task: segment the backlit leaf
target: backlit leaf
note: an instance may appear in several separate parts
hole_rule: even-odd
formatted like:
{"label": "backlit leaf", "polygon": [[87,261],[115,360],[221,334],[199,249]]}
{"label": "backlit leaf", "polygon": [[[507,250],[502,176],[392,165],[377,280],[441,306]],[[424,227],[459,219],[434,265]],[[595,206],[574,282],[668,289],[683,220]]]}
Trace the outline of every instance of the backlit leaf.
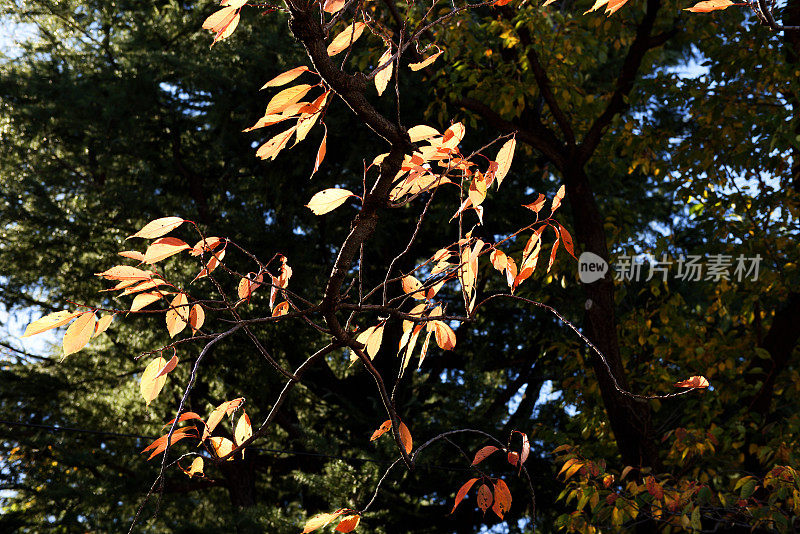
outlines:
{"label": "backlit leaf", "polygon": [[96,275],[104,278],[110,280],[131,281],[148,280],[155,274],[151,271],[146,271],[135,267],[123,265],[118,265],[100,273],[96,273]]}
{"label": "backlit leaf", "polygon": [[225,415],[230,415],[244,402],[244,398],[238,398],[230,401],[223,402],[218,406],[216,407],[207,420],[202,439],[205,440],[213,431]]}
{"label": "backlit leaf", "polygon": [[324,135],[319,147],[315,160],[314,167],[312,172],[312,176],[316,173],[325,157],[326,153],[327,145],[327,127],[325,127]]}
{"label": "backlit leaf", "polygon": [[401,442],[407,454],[410,454],[413,448],[412,437],[409,430],[406,425],[400,421],[398,430],[399,432]]}
{"label": "backlit leaf", "polygon": [[108,329],[113,320],[114,314],[108,314],[104,315],[97,321],[93,337],[97,337]]}
{"label": "backlit leaf", "polygon": [[150,245],[145,253],[144,260],[145,263],[152,264],[190,248],[188,244],[181,240],[173,237],[165,237],[156,240]]}
{"label": "backlit leaf", "polygon": [[686,8],[683,10],[699,13],[709,12],[717,10],[723,10],[736,4],[730,0],[706,0],[699,2],[690,8]]}
{"label": "backlit leaf", "polygon": [[350,197],[357,196],[348,190],[332,188],[321,191],[314,195],[306,206],[316,215],[322,215],[335,209],[341,205]]}
{"label": "backlit leaf", "polygon": [[392,425],[391,420],[385,420],[377,430],[373,432],[372,436],[370,438],[370,442],[375,440],[390,430]]}
{"label": "backlit leaf", "polygon": [[65,332],[63,339],[63,353],[64,357],[79,351],[90,341],[95,331],[96,322],[96,318],[93,310],[82,314],[69,326]]}
{"label": "backlit leaf", "polygon": [[348,533],[353,531],[358,525],[360,521],[360,515],[356,514],[346,516],[340,521],[335,529],[336,532]]}
{"label": "backlit leaf", "polygon": [[204,462],[203,458],[198,456],[193,461],[187,473],[190,476],[201,475],[203,474]]}
{"label": "backlit leaf", "polygon": [[345,512],[348,511],[345,509],[340,509],[332,513],[323,513],[315,515],[305,523],[304,528],[301,534],[307,534],[330,523]]}
{"label": "backlit leaf", "polygon": [[509,170],[513,159],[516,144],[516,140],[512,138],[505,143],[501,148],[496,158],[498,166],[494,176],[497,182],[498,189]]}
{"label": "backlit leaf", "polygon": [[473,460],[471,464],[473,466],[478,464],[493,453],[499,450],[497,447],[489,445],[491,446],[486,446],[477,451]]}
{"label": "backlit leaf", "polygon": [[323,7],[323,11],[333,14],[339,12],[344,6],[347,0],[325,0]]}
{"label": "backlit leaf", "polygon": [[29,324],[26,328],[25,332],[22,337],[29,337],[59,326],[66,324],[82,313],[80,312],[71,312],[66,310],[65,310],[49,314]]}
{"label": "backlit leaf", "polygon": [[706,378],[702,376],[693,376],[689,378],[689,379],[675,383],[674,386],[684,388],[708,388],[710,384]]}
{"label": "backlit leaf", "polygon": [[184,293],[180,293],[174,297],[170,304],[170,308],[166,313],[166,322],[168,331],[171,338],[179,333],[187,326],[189,319],[190,309],[188,305],[188,298]]}
{"label": "backlit leaf", "polygon": [[378,61],[378,68],[383,68],[376,75],[374,79],[375,85],[379,96],[382,95],[391,79],[393,71],[392,51],[390,47],[384,53]]}
{"label": "backlit leaf", "polygon": [[443,51],[438,51],[440,52],[435,53],[419,62],[415,63],[409,64],[410,69],[413,71],[418,71],[432,64],[439,56],[443,54]]}
{"label": "backlit leaf", "polygon": [[179,361],[177,355],[173,355],[172,357],[164,366],[158,373],[155,377],[157,379],[165,376],[170,372],[175,369]]}
{"label": "backlit leaf", "polygon": [[564,185],[562,185],[557,192],[555,197],[553,199],[551,208],[551,212],[554,213],[558,208],[561,204],[561,202],[565,195],[566,190]]}
{"label": "backlit leaf", "polygon": [[[165,434],[157,439],[147,447],[141,451],[143,453],[148,451],[152,451],[148,459],[149,460],[162,453],[167,449],[167,439],[170,434]],[[196,437],[196,430],[192,427],[177,428],[173,433],[170,440],[170,446],[187,437]]]}
{"label": "backlit leaf", "polygon": [[158,376],[167,363],[165,359],[161,357],[157,357],[147,365],[142,375],[140,382],[140,392],[145,401],[148,406],[158,396],[166,381],[166,376]]}
{"label": "backlit leaf", "polygon": [[494,503],[492,507],[493,512],[502,520],[510,508],[512,500],[512,496],[508,487],[502,479],[499,479],[494,482]]}
{"label": "backlit leaf", "polygon": [[329,56],[337,55],[350,46],[351,43],[355,43],[362,34],[366,25],[362,22],[358,22],[350,25],[336,36],[327,48],[327,52]]}
{"label": "backlit leaf", "polygon": [[411,142],[415,143],[419,141],[426,140],[431,138],[440,136],[441,134],[435,129],[429,126],[423,125],[418,125],[409,129],[408,132]]}
{"label": "backlit leaf", "polygon": [[482,484],[478,489],[476,499],[476,503],[481,510],[485,513],[491,506],[493,501],[493,497],[492,492],[490,488],[487,484]]}
{"label": "backlit leaf", "polygon": [[271,99],[266,108],[265,115],[270,115],[282,112],[291,105],[301,100],[312,88],[312,86],[307,84],[301,84],[284,89],[278,93]]}
{"label": "backlit leaf", "polygon": [[251,423],[249,418],[246,413],[242,413],[241,417],[240,417],[236,426],[234,436],[234,440],[237,446],[241,445],[245,441],[251,437],[253,433]]}
{"label": "backlit leaf", "polygon": [[271,87],[281,86],[291,82],[305,72],[310,72],[309,68],[304,66],[300,66],[289,70],[273,78],[261,87],[262,90]]}
{"label": "backlit leaf", "polygon": [[137,237],[151,239],[160,237],[168,233],[181,225],[185,221],[179,217],[164,217],[150,222],[137,232],[125,239]]}
{"label": "backlit leaf", "polygon": [[203,307],[199,304],[192,305],[189,315],[189,324],[192,330],[193,334],[202,328],[205,319],[205,315]]}
{"label": "backlit leaf", "polygon": [[459,489],[455,498],[455,502],[452,510],[451,511],[452,515],[460,503],[465,497],[478,478],[472,478],[462,485]]}
{"label": "backlit leaf", "polygon": [[136,312],[157,301],[162,298],[163,294],[159,292],[144,292],[146,293],[141,293],[135,297],[131,305],[130,310],[132,312]]}
{"label": "backlit leaf", "polygon": [[[232,452],[234,448],[234,445],[232,441],[224,437],[215,436],[208,439],[212,449],[217,456],[217,457],[221,458],[226,456]],[[233,460],[233,456],[227,459],[229,461]]]}

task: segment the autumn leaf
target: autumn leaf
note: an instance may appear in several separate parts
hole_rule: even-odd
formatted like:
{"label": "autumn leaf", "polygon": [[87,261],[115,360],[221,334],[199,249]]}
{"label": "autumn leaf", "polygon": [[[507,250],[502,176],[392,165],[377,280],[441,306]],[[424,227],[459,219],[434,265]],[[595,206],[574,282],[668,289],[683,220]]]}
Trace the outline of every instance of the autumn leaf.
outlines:
{"label": "autumn leaf", "polygon": [[185,220],[179,217],[166,217],[152,221],[146,225],[140,230],[126,239],[137,237],[142,238],[151,239],[160,237],[179,227]]}
{"label": "autumn leaf", "polygon": [[333,521],[348,510],[344,509],[340,509],[332,513],[323,513],[315,515],[305,523],[304,528],[301,534],[306,534],[327,525]]}
{"label": "autumn leaf", "polygon": [[161,357],[157,357],[147,365],[142,375],[140,382],[140,392],[145,401],[147,406],[158,396],[166,381],[166,376],[161,376],[160,373],[167,363],[165,359]]}
{"label": "autumn leaf", "polygon": [[494,482],[494,503],[491,510],[502,520],[504,518],[504,514],[510,509],[512,498],[509,488],[501,478]]}
{"label": "autumn leaf", "polygon": [[436,341],[439,347],[444,350],[452,350],[456,344],[456,335],[452,328],[444,322],[438,320],[433,322]]}
{"label": "autumn leaf", "polygon": [[272,313],[272,317],[277,317],[285,315],[289,312],[289,304],[286,300],[276,305]]}
{"label": "autumn leaf", "polygon": [[398,430],[399,432],[401,442],[407,454],[411,453],[413,446],[412,437],[409,430],[406,425],[400,421]]}
{"label": "autumn leaf", "polygon": [[189,324],[192,330],[193,335],[194,334],[201,329],[204,323],[205,319],[205,313],[203,307],[199,304],[194,304],[189,313]]}
{"label": "autumn leaf", "polygon": [[249,418],[245,412],[243,412],[235,428],[234,437],[234,441],[238,447],[245,441],[251,437],[253,433],[251,424]]}
{"label": "autumn leaf", "polygon": [[327,48],[327,52],[329,56],[337,55],[350,46],[351,43],[355,43],[362,34],[366,24],[362,22],[358,22],[350,25],[336,36]]}
{"label": "autumn leaf", "polygon": [[210,415],[206,423],[203,435],[201,439],[204,440],[208,438],[225,415],[230,415],[245,401],[242,397],[221,403]]}
{"label": "autumn leaf", "polygon": [[311,175],[312,177],[316,173],[325,157],[326,153],[327,145],[327,127],[323,124],[324,128],[325,128],[322,141],[321,142],[316,156],[313,170]]}
{"label": "autumn leaf", "polygon": [[204,22],[202,27],[215,33],[216,34],[212,45],[221,40],[225,39],[231,35],[238,25],[240,18],[238,1],[236,4],[227,6],[209,16]]}
{"label": "autumn leaf", "polygon": [[374,82],[379,96],[382,95],[391,79],[393,71],[392,50],[390,47],[384,53],[378,61],[378,69],[382,69],[375,75]]}
{"label": "autumn leaf", "polygon": [[419,300],[425,300],[425,294],[420,290],[422,287],[422,283],[417,279],[414,276],[408,275],[403,277],[401,282],[404,293],[409,294],[413,298]]}
{"label": "autumn leaf", "polygon": [[476,502],[479,508],[485,513],[491,506],[493,501],[493,497],[492,492],[490,488],[487,484],[483,484],[479,487],[476,498]]}
{"label": "autumn leaf", "polygon": [[293,86],[283,90],[276,94],[269,102],[264,115],[270,115],[280,113],[293,104],[298,102],[311,90],[313,86],[306,84],[300,84],[302,85]]}
{"label": "autumn leaf", "polygon": [[188,244],[181,240],[173,237],[165,237],[156,240],[150,245],[144,255],[144,263],[152,264],[179,253],[190,248]]}
{"label": "autumn leaf", "polygon": [[674,386],[684,388],[708,388],[710,384],[706,378],[702,376],[693,376],[689,378],[689,379],[675,383]]}
{"label": "autumn leaf", "polygon": [[370,441],[374,441],[380,437],[391,429],[392,424],[391,420],[385,420],[377,430],[373,432],[372,436],[370,437]]}
{"label": "autumn leaf", "polygon": [[177,355],[173,355],[172,357],[164,366],[158,373],[155,377],[157,379],[165,376],[170,372],[175,369],[179,361]]}
{"label": "autumn leaf", "polygon": [[65,310],[49,314],[29,324],[26,329],[22,337],[29,337],[40,333],[66,324],[83,312],[71,312],[66,310]]}
{"label": "autumn leaf", "polygon": [[358,525],[360,521],[360,515],[355,514],[346,516],[340,521],[335,529],[336,532],[348,533],[353,531]]}
{"label": "autumn leaf", "polygon": [[161,299],[165,295],[160,292],[144,292],[136,296],[133,300],[130,309],[131,312],[136,312],[157,301]]}
{"label": "autumn leaf", "polygon": [[551,213],[554,213],[558,209],[561,204],[561,202],[565,195],[566,191],[565,187],[566,186],[562,185],[557,192],[552,202],[551,209]]}
{"label": "autumn leaf", "polygon": [[203,458],[198,456],[193,461],[189,469],[184,472],[191,477],[198,475],[203,475],[204,462]]}
{"label": "autumn leaf", "polygon": [[171,337],[173,337],[182,331],[187,326],[189,319],[189,309],[187,296],[183,293],[178,293],[170,304],[170,308],[166,313],[166,322],[168,331]]}
{"label": "autumn leaf", "polygon": [[93,337],[93,338],[98,336],[107,330],[112,322],[115,314],[108,314],[103,316],[97,321]]}
{"label": "autumn leaf", "polygon": [[516,145],[516,141],[513,137],[505,143],[501,148],[496,158],[496,160],[498,167],[495,172],[494,176],[497,181],[497,186],[498,188],[509,171],[513,158]]}
{"label": "autumn leaf", "polygon": [[325,0],[323,7],[323,11],[329,13],[334,14],[341,10],[344,6],[347,0]]}
{"label": "autumn leaf", "polygon": [[[209,438],[209,443],[212,449],[218,458],[222,458],[226,456],[232,452],[234,448],[234,445],[232,441],[224,437],[215,436]],[[227,461],[232,461],[233,459],[231,456]]]}
{"label": "autumn leaf", "polygon": [[455,498],[455,502],[452,511],[451,509],[451,514],[455,512],[456,509],[460,503],[465,497],[473,485],[479,478],[472,478],[462,485],[459,489]]}
{"label": "autumn leaf", "polygon": [[495,452],[499,450],[497,447],[489,445],[491,446],[486,446],[477,451],[473,460],[471,464],[473,466],[478,464]]}
{"label": "autumn leaf", "polygon": [[568,252],[573,258],[577,259],[574,253],[574,246],[571,234],[559,223],[558,225],[560,237],[564,244],[564,246]]}
{"label": "autumn leaf", "polygon": [[[364,345],[364,352],[373,360],[381,346],[383,337],[384,325],[380,324],[366,329],[356,337],[356,341]],[[357,354],[351,350],[351,361],[359,360]]]}
{"label": "autumn leaf", "polygon": [[155,273],[152,271],[146,271],[135,267],[123,265],[118,265],[100,273],[96,273],[96,275],[104,278],[110,280],[129,281],[150,280]]}
{"label": "autumn leaf", "polygon": [[731,6],[736,4],[729,0],[706,0],[700,2],[689,8],[685,8],[684,10],[697,13],[703,13],[718,10],[723,10]]}
{"label": "autumn leaf", "polygon": [[93,310],[82,314],[68,327],[64,334],[63,341],[63,356],[65,357],[82,349],[91,339],[95,331],[96,323],[96,318]]}
{"label": "autumn leaf", "polygon": [[435,62],[437,58],[445,52],[441,50],[437,52],[419,62],[409,64],[409,68],[413,71],[418,71],[425,68]]}
{"label": "autumn leaf", "polygon": [[144,253],[138,251],[129,250],[125,251],[118,252],[118,255],[131,259],[133,259],[140,262],[140,263],[144,262]]}
{"label": "autumn leaf", "polygon": [[[148,457],[148,461],[166,450],[167,446],[167,439],[170,434],[165,434],[157,439],[142,451],[140,452],[144,453],[148,451],[152,451],[150,456]],[[190,437],[196,437],[196,430],[191,427],[185,427],[174,430],[170,440],[170,446],[171,446],[183,439]]]}
{"label": "autumn leaf", "polygon": [[310,72],[309,68],[304,66],[300,66],[289,70],[275,77],[262,86],[261,90],[271,87],[281,86],[291,82],[305,72]]}
{"label": "autumn leaf", "polygon": [[347,198],[357,196],[350,191],[343,189],[332,188],[321,191],[315,194],[306,206],[316,215],[322,215],[334,210],[345,202]]}

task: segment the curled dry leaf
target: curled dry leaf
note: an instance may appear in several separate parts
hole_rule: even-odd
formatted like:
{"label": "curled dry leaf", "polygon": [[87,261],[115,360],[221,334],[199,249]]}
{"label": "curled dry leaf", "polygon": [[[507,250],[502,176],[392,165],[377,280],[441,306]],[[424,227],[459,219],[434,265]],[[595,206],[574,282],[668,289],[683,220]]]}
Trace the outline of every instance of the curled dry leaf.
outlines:
{"label": "curled dry leaf", "polygon": [[355,43],[362,34],[366,25],[362,22],[358,22],[350,25],[336,36],[327,48],[327,52],[329,56],[337,55],[349,47],[351,43]]}
{"label": "curled dry leaf", "polygon": [[96,318],[93,311],[89,311],[82,314],[69,326],[65,332],[63,339],[63,356],[65,357],[82,349],[91,339],[95,331],[96,323]]}
{"label": "curled dry leaf", "polygon": [[65,310],[49,314],[29,324],[26,329],[22,337],[29,337],[40,333],[66,324],[82,313],[80,312],[71,312],[66,310]]}
{"label": "curled dry leaf", "polygon": [[500,449],[497,447],[489,445],[491,446],[486,446],[477,451],[473,460],[471,464],[473,466],[478,464],[492,454]]}
{"label": "curled dry leaf", "polygon": [[391,420],[385,420],[377,430],[373,432],[372,436],[370,437],[370,441],[373,441],[380,437],[391,429]]}
{"label": "curled dry leaf", "polygon": [[689,378],[689,379],[675,383],[674,386],[684,388],[708,388],[710,384],[706,378],[702,376],[693,376]]}
{"label": "curled dry leaf", "polygon": [[322,215],[332,211],[343,204],[349,197],[357,196],[349,190],[342,189],[330,188],[319,192],[314,195],[306,206],[316,215]]}
{"label": "curled dry leaf", "polygon": [[452,510],[451,511],[452,515],[460,503],[465,497],[478,478],[472,478],[462,485],[459,489],[455,498],[455,502]]}
{"label": "curled dry leaf", "polygon": [[[148,451],[152,451],[148,459],[149,460],[162,453],[167,449],[167,439],[170,434],[165,434],[157,439],[142,451],[140,452],[144,453]],[[182,427],[184,428],[179,428],[174,431],[169,441],[171,446],[179,441],[188,437],[197,437],[196,430],[192,427]]]}
{"label": "curled dry leaf", "polygon": [[126,239],[128,239],[136,237],[150,239],[161,237],[180,226],[185,221],[179,217],[164,217],[150,222],[137,232]]}
{"label": "curled dry leaf", "polygon": [[161,375],[161,371],[167,363],[165,359],[161,357],[157,357],[147,365],[142,375],[140,382],[140,392],[145,401],[148,406],[158,396],[166,381],[166,377]]}

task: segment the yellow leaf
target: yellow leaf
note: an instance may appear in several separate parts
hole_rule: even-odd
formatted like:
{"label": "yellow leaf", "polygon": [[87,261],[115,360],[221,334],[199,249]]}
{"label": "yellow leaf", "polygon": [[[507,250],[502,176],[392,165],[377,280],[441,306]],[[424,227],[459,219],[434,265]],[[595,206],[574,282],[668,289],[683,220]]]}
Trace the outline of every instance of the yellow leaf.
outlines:
{"label": "yellow leaf", "polygon": [[158,357],[151,361],[145,369],[142,375],[140,383],[140,392],[145,401],[148,406],[158,395],[166,382],[166,375],[158,376],[167,363],[164,358]]}
{"label": "yellow leaf", "polygon": [[307,84],[303,84],[290,87],[281,91],[272,98],[268,104],[265,112],[265,116],[279,113],[284,110],[289,106],[296,103],[312,89],[312,86]]}
{"label": "yellow leaf", "polygon": [[315,515],[305,523],[304,528],[301,534],[307,534],[330,523],[346,511],[345,509],[340,509],[333,513],[323,513]]}
{"label": "yellow leaf", "polygon": [[706,0],[700,2],[689,8],[683,9],[687,11],[700,13],[709,12],[717,10],[723,10],[735,4],[729,0]]}
{"label": "yellow leaf", "polygon": [[93,336],[93,337],[97,337],[108,329],[113,320],[114,314],[108,314],[101,317],[97,322]]}
{"label": "yellow leaf", "polygon": [[235,429],[234,440],[237,446],[241,445],[245,441],[251,437],[253,433],[251,423],[249,418],[245,412],[239,419]]}
{"label": "yellow leaf", "polygon": [[157,240],[150,245],[144,255],[144,263],[152,264],[185,250],[190,248],[188,244],[179,239],[171,237],[165,237]]}
{"label": "yellow leaf", "polygon": [[182,331],[187,326],[189,319],[189,309],[187,296],[183,293],[178,293],[170,304],[170,308],[166,313],[166,322],[168,331],[171,337],[173,337]]}
{"label": "yellow leaf", "polygon": [[277,76],[269,81],[261,87],[262,90],[266,88],[284,85],[292,81],[305,72],[309,72],[311,70],[304,66],[299,66],[285,72]]}
{"label": "yellow leaf", "polygon": [[440,51],[426,58],[420,62],[408,64],[412,71],[418,71],[432,64],[444,51]]}
{"label": "yellow leaf", "polygon": [[131,305],[130,310],[132,312],[138,311],[162,298],[162,293],[154,292],[144,292],[146,293],[141,293],[135,297]]}
{"label": "yellow leaf", "polygon": [[429,139],[435,137],[437,137],[441,135],[437,130],[429,126],[425,125],[418,125],[409,129],[408,132],[411,142],[416,142]]}
{"label": "yellow leaf", "polygon": [[297,124],[288,130],[277,135],[259,147],[256,153],[256,156],[262,159],[268,159],[273,160],[286,146],[292,135],[294,134],[298,127]]}
{"label": "yellow leaf", "polygon": [[187,473],[190,477],[198,474],[203,475],[204,462],[203,458],[198,456],[198,457],[194,459]]}
{"label": "yellow leaf", "polygon": [[690,388],[708,388],[710,384],[706,378],[702,376],[693,376],[688,379],[683,381],[678,382],[674,385],[675,387]]}
{"label": "yellow leaf", "polygon": [[326,0],[323,7],[323,11],[333,14],[338,12],[346,4],[345,0]]}
{"label": "yellow leaf", "polygon": [[82,349],[91,339],[94,333],[96,324],[96,319],[93,311],[82,313],[67,329],[63,338],[63,349],[65,357]]}
{"label": "yellow leaf", "polygon": [[[210,444],[216,455],[221,458],[231,453],[234,449],[234,445],[232,441],[228,439],[223,437],[216,436],[209,438]],[[231,461],[234,457],[230,457],[227,461]]]}
{"label": "yellow leaf", "polygon": [[244,398],[238,398],[233,400],[224,402],[217,406],[209,417],[205,427],[202,439],[204,440],[209,437],[215,428],[225,415],[230,415],[244,402]]}
{"label": "yellow leaf", "polygon": [[185,221],[179,217],[165,217],[152,221],[136,233],[125,239],[137,237],[150,239],[160,237],[168,233],[181,225]]}
{"label": "yellow leaf", "polygon": [[513,158],[516,145],[516,141],[512,138],[505,143],[501,148],[496,158],[498,166],[494,176],[497,181],[498,188],[509,171]]}
{"label": "yellow leaf", "polygon": [[337,55],[347,48],[361,36],[366,25],[362,22],[358,22],[350,25],[348,27],[336,36],[327,48],[327,52],[329,56]]}
{"label": "yellow leaf", "polygon": [[378,61],[378,69],[383,68],[376,75],[374,79],[375,85],[379,96],[383,94],[392,76],[393,68],[393,62],[391,61],[392,55],[392,51],[390,47],[384,53]]}
{"label": "yellow leaf", "polygon": [[322,215],[334,210],[341,205],[350,197],[355,196],[352,192],[344,189],[339,189],[334,188],[321,191],[314,195],[306,206],[316,215]]}
{"label": "yellow leaf", "polygon": [[47,330],[61,326],[69,322],[74,318],[81,314],[81,312],[71,312],[67,310],[61,311],[49,314],[29,324],[26,328],[25,332],[22,337],[29,337],[38,334]]}

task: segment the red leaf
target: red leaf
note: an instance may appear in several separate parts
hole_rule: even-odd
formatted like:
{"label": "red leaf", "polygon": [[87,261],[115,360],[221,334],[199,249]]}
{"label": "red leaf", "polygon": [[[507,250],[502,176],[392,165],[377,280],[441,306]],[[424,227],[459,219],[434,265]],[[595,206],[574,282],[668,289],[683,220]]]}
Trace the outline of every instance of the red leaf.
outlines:
{"label": "red leaf", "polygon": [[375,440],[387,432],[391,429],[391,420],[387,420],[382,423],[380,427],[371,435],[370,442]]}
{"label": "red leaf", "polygon": [[493,512],[502,520],[504,515],[510,509],[512,498],[509,488],[502,479],[498,479],[495,483],[494,488],[494,503],[492,507]]}
{"label": "red leaf", "polygon": [[476,500],[478,506],[484,513],[491,507],[493,500],[492,492],[487,484],[482,484],[478,490]]}
{"label": "red leaf", "polygon": [[497,447],[489,445],[491,446],[486,446],[482,448],[476,453],[471,465],[473,466],[478,464],[488,457],[490,455],[499,450]]}
{"label": "red leaf", "polygon": [[460,489],[459,489],[455,498],[455,502],[451,514],[452,514],[460,503],[464,498],[470,489],[473,485],[479,478],[472,478],[462,485]]}

